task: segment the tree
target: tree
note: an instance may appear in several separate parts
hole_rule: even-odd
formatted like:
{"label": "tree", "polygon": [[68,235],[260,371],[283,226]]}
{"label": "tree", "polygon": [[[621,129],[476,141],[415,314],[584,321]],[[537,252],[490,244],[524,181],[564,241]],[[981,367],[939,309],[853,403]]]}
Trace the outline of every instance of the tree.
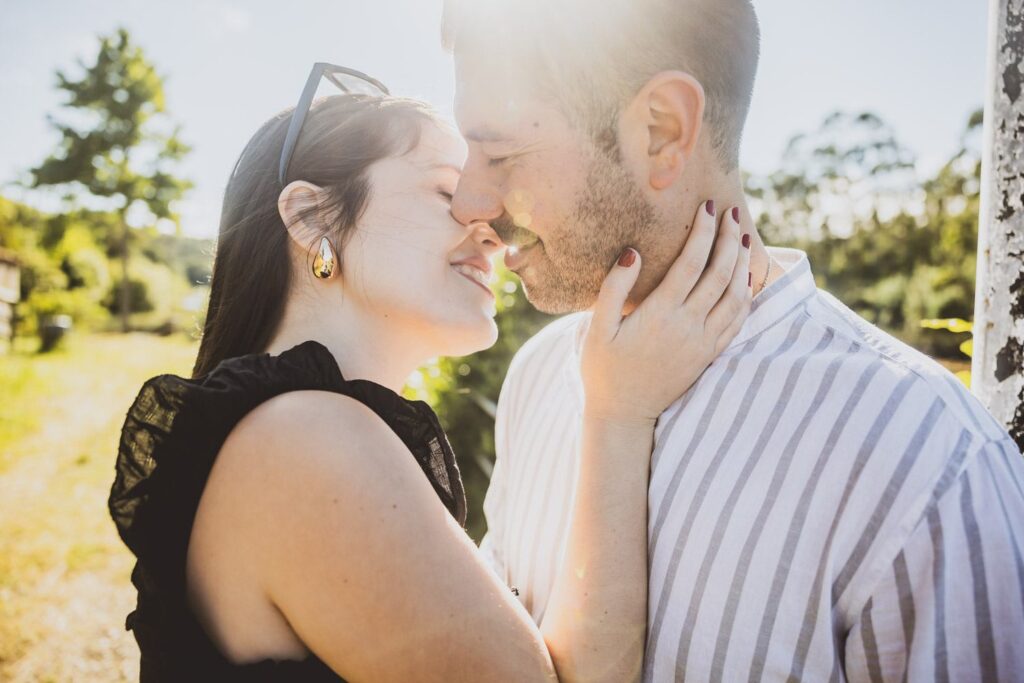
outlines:
{"label": "tree", "polygon": [[128,332],[131,297],[131,284],[128,267],[131,231],[128,217],[144,211],[152,223],[165,218],[178,222],[172,206],[191,186],[190,182],[172,175],[172,169],[191,149],[179,139],[180,129],[163,130],[156,126],[165,110],[163,80],[140,47],[136,46],[125,29],[120,29],[111,36],[100,36],[100,47],[93,65],[79,64],[85,72],[76,80],[61,72],[57,73],[58,87],[70,96],[64,106],[68,121],[49,120],[63,137],[57,148],[39,167],[32,170],[32,187],[57,186],[64,188],[70,201],[91,197],[106,200],[119,217],[121,273],[118,289],[122,329]]}
{"label": "tree", "polygon": [[983,159],[980,228],[978,254],[974,361],[972,369],[972,387],[986,407],[1004,424],[1019,446],[1024,449],[1024,198],[1024,159],[1020,154],[1020,141],[1024,133],[1024,0],[990,0],[990,67],[985,117],[985,151]]}
{"label": "tree", "polygon": [[752,209],[758,213],[759,232],[770,243],[826,238],[833,233],[848,234],[856,223],[880,211],[893,213],[903,208],[915,185],[913,154],[897,141],[894,131],[877,115],[871,112],[854,113],[837,111],[827,116],[816,131],[795,135],[789,140],[778,170],[764,177],[746,176],[746,192],[755,200]]}
{"label": "tree", "polygon": [[833,113],[816,131],[793,137],[779,170],[764,177],[749,176],[747,183],[760,230],[770,245],[795,247],[807,251],[819,284],[866,318],[929,353],[946,358],[959,357],[960,338],[920,327],[921,320],[941,318],[970,318],[973,310],[980,166],[980,112],[973,113],[961,138],[960,150],[934,176],[919,183],[912,155],[902,146],[889,126],[874,113]]}

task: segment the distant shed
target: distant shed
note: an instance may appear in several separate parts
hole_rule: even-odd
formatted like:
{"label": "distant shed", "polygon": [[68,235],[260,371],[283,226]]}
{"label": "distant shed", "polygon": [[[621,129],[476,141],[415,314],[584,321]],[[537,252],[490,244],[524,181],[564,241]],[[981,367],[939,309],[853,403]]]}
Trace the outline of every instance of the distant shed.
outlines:
{"label": "distant shed", "polygon": [[13,341],[14,327],[14,307],[19,300],[20,290],[20,267],[19,262],[14,253],[8,250],[0,249],[0,352],[8,349]]}

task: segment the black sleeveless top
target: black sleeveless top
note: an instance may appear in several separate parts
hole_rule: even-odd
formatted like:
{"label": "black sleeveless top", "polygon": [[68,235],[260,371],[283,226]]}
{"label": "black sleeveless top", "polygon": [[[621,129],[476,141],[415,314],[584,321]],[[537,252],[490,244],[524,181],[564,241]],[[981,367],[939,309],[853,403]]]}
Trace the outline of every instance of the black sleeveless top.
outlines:
{"label": "black sleeveless top", "polygon": [[132,630],[141,652],[140,680],[146,683],[160,681],[336,682],[343,680],[312,653],[305,660],[265,660],[239,665],[226,660],[197,620],[186,600],[186,551],[200,498],[218,451],[235,425],[257,405],[282,393],[299,390],[321,390],[345,394],[367,405],[398,435],[411,452],[446,508],[464,526],[467,506],[458,468],[448,441],[433,410],[424,402],[407,400],[386,387],[367,380],[346,380],[328,349],[311,339],[276,356],[255,354],[225,360],[204,377],[192,380],[169,374],[147,380],[128,412],[121,434],[114,481],[107,505],[121,537],[137,559],[131,578],[138,592],[136,609],[126,616],[126,629]]}

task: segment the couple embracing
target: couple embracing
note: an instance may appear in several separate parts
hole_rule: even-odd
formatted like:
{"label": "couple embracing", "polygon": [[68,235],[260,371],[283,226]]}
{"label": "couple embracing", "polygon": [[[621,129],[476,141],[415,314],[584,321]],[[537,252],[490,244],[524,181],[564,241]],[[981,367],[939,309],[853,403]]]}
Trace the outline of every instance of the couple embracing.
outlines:
{"label": "couple embracing", "polygon": [[[146,382],[125,418],[109,507],[122,538],[138,559],[132,575],[139,602],[125,622],[139,643],[143,681],[1011,681],[1024,671],[1024,461],[1007,433],[947,370],[866,322],[817,286],[805,253],[764,246],[745,204],[737,154],[759,59],[759,28],[750,0],[491,0],[446,6],[444,37],[456,60],[456,132],[423,103],[390,95],[383,83],[350,68],[317,63],[297,106],[266,121],[243,150],[227,184],[203,338],[192,377],[158,376]],[[495,470],[485,504],[489,532],[478,549],[465,533],[465,498],[453,453],[432,409],[399,395],[405,378],[428,358],[487,349],[497,337],[491,278],[498,257],[518,275],[533,306],[562,316],[525,344],[512,362],[498,403]],[[314,101],[323,78],[340,92]]]}

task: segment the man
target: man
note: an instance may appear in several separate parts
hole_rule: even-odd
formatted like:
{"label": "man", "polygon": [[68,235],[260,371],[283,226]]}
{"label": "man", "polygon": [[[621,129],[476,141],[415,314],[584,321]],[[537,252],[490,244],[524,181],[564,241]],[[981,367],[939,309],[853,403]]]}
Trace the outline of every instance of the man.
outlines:
{"label": "man", "polygon": [[[748,212],[742,210],[743,232],[752,234],[753,309],[741,332],[694,386],[659,419],[649,490],[649,613],[644,680],[955,680],[1015,680],[1024,667],[1024,461],[1008,435],[961,385],[936,363],[872,326],[816,286],[805,253],[764,247]],[[539,623],[565,546],[578,464],[574,453],[583,398],[577,374],[579,339],[606,270],[625,246],[637,247],[646,264],[631,301],[634,305],[655,287],[686,240],[689,226],[679,220],[708,197],[720,207],[745,206],[737,156],[758,60],[759,30],[750,0],[486,0],[447,7],[445,36],[456,57],[456,116],[471,149],[452,207],[461,222],[488,221],[512,248],[505,262],[519,275],[530,301],[544,312],[568,313],[528,342],[514,359],[501,394],[496,428],[497,462],[485,506],[490,530],[482,546]]]}

